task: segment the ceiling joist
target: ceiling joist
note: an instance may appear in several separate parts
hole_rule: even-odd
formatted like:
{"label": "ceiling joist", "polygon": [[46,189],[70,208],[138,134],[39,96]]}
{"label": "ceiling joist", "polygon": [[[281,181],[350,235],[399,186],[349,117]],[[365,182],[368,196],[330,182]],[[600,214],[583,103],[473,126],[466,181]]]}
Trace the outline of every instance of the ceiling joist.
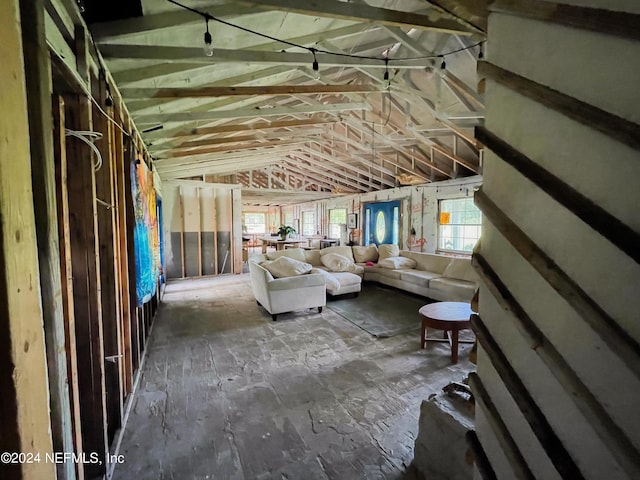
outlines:
{"label": "ceiling joist", "polygon": [[419,29],[451,34],[468,35],[475,33],[471,28],[437,14],[424,15],[413,12],[407,12],[376,7],[365,4],[357,4],[332,0],[324,0],[320,2],[301,2],[297,0],[242,0],[237,3],[253,5],[263,8],[280,10],[288,12],[293,12],[311,16],[335,18],[359,22]]}

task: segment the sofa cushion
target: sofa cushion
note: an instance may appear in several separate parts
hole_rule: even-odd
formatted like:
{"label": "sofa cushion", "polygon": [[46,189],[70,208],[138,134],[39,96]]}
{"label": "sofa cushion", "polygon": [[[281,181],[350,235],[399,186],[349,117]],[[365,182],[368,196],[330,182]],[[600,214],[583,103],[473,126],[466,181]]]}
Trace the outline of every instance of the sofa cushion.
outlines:
{"label": "sofa cushion", "polygon": [[311,264],[315,267],[322,265],[321,263],[321,259],[320,250],[315,249],[317,250],[305,250],[304,252],[305,260],[306,262]]}
{"label": "sofa cushion", "polygon": [[381,244],[378,248],[379,257],[378,262],[386,258],[399,256],[399,248],[397,245],[387,244]]}
{"label": "sofa cushion", "polygon": [[464,301],[471,301],[477,287],[473,282],[452,278],[440,277],[430,280],[429,284],[429,288],[437,291],[445,293],[455,299],[468,299]]}
{"label": "sofa cushion", "polygon": [[409,282],[418,286],[427,288],[431,279],[438,278],[442,275],[438,273],[411,269],[413,270],[402,270],[400,274],[400,279],[403,281]]}
{"label": "sofa cushion", "polygon": [[312,274],[320,274],[324,276],[326,283],[326,288],[330,290],[336,290],[340,288],[340,283],[336,277],[331,273],[325,270],[317,268],[312,268],[310,272]]}
{"label": "sofa cushion", "polygon": [[338,254],[348,258],[354,263],[354,258],[352,252],[352,247],[346,246],[331,246],[333,247],[328,247],[320,250],[321,257],[330,254]]}
{"label": "sofa cushion", "polygon": [[338,272],[332,273],[342,287],[349,285],[361,284],[362,280],[361,277],[355,274],[348,272]]}
{"label": "sofa cushion", "polygon": [[273,252],[266,253],[269,260],[275,260],[281,257],[286,257],[294,259],[300,262],[306,262],[305,254],[303,249],[299,248],[293,248],[289,249],[285,249]]}
{"label": "sofa cushion", "polygon": [[442,275],[444,277],[466,280],[472,282],[476,282],[477,278],[476,279],[475,273],[471,264],[470,260],[464,259],[455,259],[454,257],[444,271]]}
{"label": "sofa cushion", "polygon": [[416,267],[416,261],[412,259],[405,257],[397,256],[389,257],[379,261],[378,265],[383,268],[398,269],[412,269]]}
{"label": "sofa cushion", "polygon": [[391,269],[387,268],[381,268],[377,267],[375,271],[378,275],[380,277],[390,278],[399,280],[401,276],[402,270]]}
{"label": "sofa cushion", "polygon": [[338,272],[344,272],[351,271],[355,265],[352,260],[342,255],[335,253],[329,253],[321,256],[321,263],[331,271]]}
{"label": "sofa cushion", "polygon": [[400,256],[410,258],[416,261],[417,263],[416,269],[426,271],[442,274],[451,261],[451,257],[435,254],[402,250],[400,252]]}
{"label": "sofa cushion", "polygon": [[263,261],[260,265],[270,272],[274,278],[290,277],[309,273],[312,268],[312,265],[308,263],[299,261],[285,256],[279,256],[276,260],[270,261]]}
{"label": "sofa cushion", "polygon": [[377,245],[371,244],[367,246],[353,246],[352,249],[353,256],[356,263],[377,262],[379,257]]}

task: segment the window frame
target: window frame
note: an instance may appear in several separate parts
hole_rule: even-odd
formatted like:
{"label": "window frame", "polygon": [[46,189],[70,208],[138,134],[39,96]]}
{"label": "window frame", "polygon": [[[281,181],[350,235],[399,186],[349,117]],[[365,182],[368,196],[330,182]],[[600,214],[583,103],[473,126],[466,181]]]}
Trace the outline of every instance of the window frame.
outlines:
{"label": "window frame", "polygon": [[[316,224],[316,220],[315,218],[316,212],[312,210],[301,211],[301,234],[307,236],[315,235],[316,230],[317,232]],[[306,233],[308,232],[306,228],[309,224],[311,227],[311,233]],[[306,222],[307,216],[311,216],[311,222]]]}
{"label": "window frame", "polygon": [[[266,234],[268,230],[267,223],[267,216],[266,212],[254,211],[246,211],[242,213],[242,224],[245,230],[243,233],[259,235]],[[264,220],[263,227],[264,225],[264,231],[260,232],[250,232],[248,226],[249,224],[246,223],[246,214],[253,215],[261,215]],[[250,225],[259,225],[254,223],[253,223]]]}
{"label": "window frame", "polygon": [[[437,247],[436,251],[440,253],[464,255],[469,256],[473,254],[473,249],[481,237],[482,231],[482,212],[473,203],[473,197],[454,197],[450,198],[442,198],[438,199],[437,233]],[[443,202],[454,202],[456,201],[466,201],[465,203],[472,205],[476,209],[479,216],[478,223],[466,223],[466,217],[464,223],[455,223],[451,222],[446,224],[441,224],[441,215],[443,212]],[[461,240],[463,244],[465,239],[469,239],[476,238],[470,250],[447,248],[441,246],[443,234],[443,227],[452,227],[451,241],[454,242]],[[457,228],[465,229],[463,227],[476,227],[478,232],[478,236],[469,237],[465,237],[464,233],[456,236],[453,232]],[[450,213],[454,216],[454,212],[464,214],[465,218],[469,212],[468,207],[460,210],[451,209]],[[471,212],[475,214],[477,212]]]}
{"label": "window frame", "polygon": [[[341,232],[340,225],[346,225],[347,221],[347,208],[333,208],[328,210],[328,220],[329,218],[328,227],[329,238],[340,238]],[[344,223],[332,223],[332,212],[336,212],[340,211],[344,212]],[[337,232],[338,233],[334,234],[332,227],[337,226]]]}

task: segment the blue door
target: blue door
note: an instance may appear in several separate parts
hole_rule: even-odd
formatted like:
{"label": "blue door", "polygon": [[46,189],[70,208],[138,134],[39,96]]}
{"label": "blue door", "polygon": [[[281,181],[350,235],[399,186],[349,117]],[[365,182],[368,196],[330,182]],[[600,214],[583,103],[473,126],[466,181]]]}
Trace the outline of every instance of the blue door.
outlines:
{"label": "blue door", "polygon": [[395,201],[368,203],[364,205],[364,244],[368,245],[373,243],[377,245],[384,244],[398,244],[399,220],[400,200]]}

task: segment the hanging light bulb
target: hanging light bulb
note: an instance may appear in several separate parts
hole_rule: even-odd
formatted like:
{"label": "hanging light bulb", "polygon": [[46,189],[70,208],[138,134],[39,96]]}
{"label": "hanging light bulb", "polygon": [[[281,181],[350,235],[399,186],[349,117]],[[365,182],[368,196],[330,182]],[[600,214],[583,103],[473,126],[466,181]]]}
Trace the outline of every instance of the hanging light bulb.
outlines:
{"label": "hanging light bulb", "polygon": [[389,61],[388,58],[385,58],[385,70],[383,78],[386,81],[390,80],[389,79],[388,62]]}
{"label": "hanging light bulb", "polygon": [[484,57],[483,47],[483,43],[480,43],[479,48],[478,59],[483,59]]}
{"label": "hanging light bulb", "polygon": [[313,71],[319,71],[319,65],[316,56],[316,49],[312,48],[310,50],[313,55],[313,60],[312,67]]}
{"label": "hanging light bulb", "polygon": [[444,55],[441,56],[442,60],[440,67],[443,70],[447,69],[446,68],[446,64]]}
{"label": "hanging light bulb", "polygon": [[213,56],[214,50],[213,52],[212,41],[212,36],[209,30],[208,26],[209,22],[209,18],[205,16],[206,26],[206,32],[204,33],[204,37],[203,50],[205,55],[209,57]]}

